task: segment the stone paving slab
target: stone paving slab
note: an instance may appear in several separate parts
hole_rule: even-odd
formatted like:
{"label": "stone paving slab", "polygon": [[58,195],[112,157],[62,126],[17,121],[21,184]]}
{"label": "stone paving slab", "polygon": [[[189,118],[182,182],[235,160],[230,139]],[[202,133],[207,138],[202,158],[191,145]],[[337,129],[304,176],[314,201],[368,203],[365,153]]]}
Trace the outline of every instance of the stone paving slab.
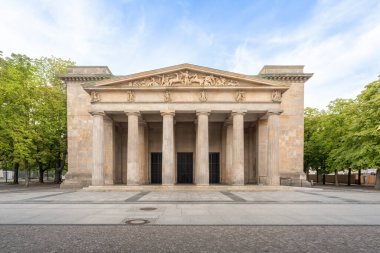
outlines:
{"label": "stone paving slab", "polygon": [[[172,192],[61,192],[14,192],[0,193],[0,224],[123,224],[130,219],[147,219],[151,224],[180,225],[275,225],[380,225],[380,204],[379,200],[380,192],[367,193],[361,192],[328,191],[308,192],[304,191],[282,192],[199,192],[195,191],[185,192],[178,191]],[[149,206],[153,210],[147,211],[141,209]]]}
{"label": "stone paving slab", "polygon": [[163,204],[150,205],[150,207],[156,207],[157,209],[153,211],[146,211],[140,210],[141,206],[138,204],[119,205],[116,209],[115,205],[99,204],[87,205],[77,204],[74,208],[70,208],[63,204],[54,208],[41,208],[31,209],[28,204],[9,204],[5,207],[1,204],[0,215],[0,224],[120,224],[124,221],[130,219],[146,219],[150,221],[154,224],[165,224],[170,225],[181,224],[194,225],[192,224],[235,225],[273,225],[277,224],[288,225],[311,225],[315,224],[326,225],[380,225],[380,205],[359,206],[355,204],[324,205],[272,204],[242,204],[236,205],[214,204],[183,205]]}

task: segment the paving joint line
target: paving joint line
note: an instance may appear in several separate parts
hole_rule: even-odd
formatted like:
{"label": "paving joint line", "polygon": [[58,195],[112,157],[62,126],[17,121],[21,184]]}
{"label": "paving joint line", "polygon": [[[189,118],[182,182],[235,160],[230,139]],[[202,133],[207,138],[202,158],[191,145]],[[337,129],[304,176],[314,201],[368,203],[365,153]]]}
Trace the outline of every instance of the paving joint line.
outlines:
{"label": "paving joint line", "polygon": [[330,198],[337,199],[350,203],[360,203],[362,202],[353,199],[338,197],[340,196],[327,196],[319,193],[313,192],[304,192],[304,193],[312,195],[326,197],[332,199]]}

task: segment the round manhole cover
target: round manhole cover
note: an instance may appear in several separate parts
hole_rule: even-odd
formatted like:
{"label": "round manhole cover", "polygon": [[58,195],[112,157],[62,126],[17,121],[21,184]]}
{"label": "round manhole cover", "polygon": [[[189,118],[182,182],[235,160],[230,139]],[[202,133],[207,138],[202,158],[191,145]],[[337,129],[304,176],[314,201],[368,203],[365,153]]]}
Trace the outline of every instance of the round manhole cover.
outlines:
{"label": "round manhole cover", "polygon": [[142,207],[144,208],[140,208],[140,210],[145,211],[152,211],[157,209],[158,208],[150,207]]}
{"label": "round manhole cover", "polygon": [[131,225],[143,225],[149,223],[149,221],[144,219],[135,219],[131,220],[128,220],[124,223]]}

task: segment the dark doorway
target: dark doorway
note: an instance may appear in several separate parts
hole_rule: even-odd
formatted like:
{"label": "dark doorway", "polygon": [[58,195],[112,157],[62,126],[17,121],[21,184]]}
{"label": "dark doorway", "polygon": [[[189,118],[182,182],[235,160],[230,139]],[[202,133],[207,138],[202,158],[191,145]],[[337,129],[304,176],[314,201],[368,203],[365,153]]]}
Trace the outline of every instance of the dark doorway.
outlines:
{"label": "dark doorway", "polygon": [[151,184],[162,184],[162,153],[151,153]]}
{"label": "dark doorway", "polygon": [[177,153],[177,183],[180,184],[193,183],[193,153]]}
{"label": "dark doorway", "polygon": [[220,174],[219,157],[219,153],[209,153],[209,183],[212,184],[219,184],[220,182]]}

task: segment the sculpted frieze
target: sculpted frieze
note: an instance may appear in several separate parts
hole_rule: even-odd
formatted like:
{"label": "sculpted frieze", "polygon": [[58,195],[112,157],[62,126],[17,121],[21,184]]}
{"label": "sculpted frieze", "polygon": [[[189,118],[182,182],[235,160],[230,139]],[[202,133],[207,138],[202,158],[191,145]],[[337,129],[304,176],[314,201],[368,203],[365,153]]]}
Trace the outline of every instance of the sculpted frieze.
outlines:
{"label": "sculpted frieze", "polygon": [[273,90],[275,91],[272,91],[272,101],[275,102],[281,102],[282,98],[282,95],[281,91],[277,90]]}
{"label": "sculpted frieze", "polygon": [[127,93],[127,101],[130,102],[134,102],[135,100],[135,95],[134,91],[129,90]]}
{"label": "sculpted frieze", "polygon": [[241,102],[245,101],[246,96],[245,92],[244,92],[240,90],[236,92],[235,99],[236,102]]}
{"label": "sculpted frieze", "polygon": [[94,91],[93,90],[90,94],[91,99],[91,103],[93,103],[101,101],[100,94]]}
{"label": "sculpted frieze", "polygon": [[200,86],[204,87],[211,86],[235,86],[240,85],[238,81],[218,76],[211,75],[185,70],[187,71],[176,72],[168,74],[164,74],[151,77],[128,82],[128,86],[133,87],[138,87],[163,86],[167,87],[178,86]]}

